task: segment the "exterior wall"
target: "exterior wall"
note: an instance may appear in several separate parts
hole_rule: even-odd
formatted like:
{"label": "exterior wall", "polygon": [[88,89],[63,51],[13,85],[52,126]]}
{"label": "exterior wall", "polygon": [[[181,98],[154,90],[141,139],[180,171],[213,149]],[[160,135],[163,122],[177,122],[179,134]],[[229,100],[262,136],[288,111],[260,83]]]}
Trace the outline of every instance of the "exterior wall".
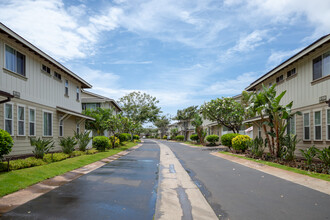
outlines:
{"label": "exterior wall", "polygon": [[[13,133],[12,137],[14,141],[14,146],[10,155],[15,155],[32,154],[33,149],[30,145],[29,126],[29,113],[28,109],[33,107],[36,111],[36,125],[35,123],[36,131],[36,136],[32,136],[36,138],[42,137],[46,139],[49,138],[53,139],[55,143],[54,151],[61,149],[59,145],[59,141],[61,137],[59,137],[59,119],[62,117],[63,113],[57,112],[55,108],[24,100],[15,98],[9,103],[13,105]],[[53,133],[52,137],[43,137],[43,111],[47,111],[52,112],[53,116],[52,133]],[[74,135],[74,131],[76,131],[76,125],[80,118],[72,116],[63,122],[64,136],[62,137],[72,136]],[[24,116],[25,120],[25,136],[18,136],[17,109],[17,105],[21,105],[25,107],[25,112]],[[0,128],[4,130],[4,108],[5,104],[0,104]],[[80,131],[83,132],[84,130],[84,123],[80,123]]]}
{"label": "exterior wall", "polygon": [[[80,89],[80,83],[72,77],[58,69],[49,63],[34,54],[20,44],[9,38],[4,35],[0,34],[0,89],[11,94],[15,91],[20,92],[20,99],[38,103],[47,106],[55,108],[57,106],[63,107],[77,112],[81,112],[81,102],[76,100],[76,91],[77,85]],[[25,55],[26,63],[26,77],[17,74],[5,69],[5,44],[11,47]],[[65,79],[69,81],[69,95],[65,97]],[[51,75],[41,70],[43,64],[51,68]],[[54,77],[54,70],[62,75],[62,81]]]}

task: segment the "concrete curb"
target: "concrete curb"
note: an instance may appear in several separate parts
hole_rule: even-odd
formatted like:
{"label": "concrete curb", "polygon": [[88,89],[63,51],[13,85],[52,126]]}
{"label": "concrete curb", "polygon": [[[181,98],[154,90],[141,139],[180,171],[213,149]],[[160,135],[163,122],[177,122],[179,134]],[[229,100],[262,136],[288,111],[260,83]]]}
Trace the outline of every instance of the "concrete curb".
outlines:
{"label": "concrete curb", "polygon": [[23,189],[0,198],[0,215],[10,211],[19,206],[44,194],[56,188],[74,180],[99,168],[121,157],[142,146],[142,142],[136,146],[129,148],[129,150],[122,151],[109,157],[105,158],[101,160],[84,166],[55,177],[47,179]]}
{"label": "concrete curb", "polygon": [[330,182],[305,175],[292,172],[263,164],[248,160],[241,158],[235,157],[230,155],[218,153],[219,152],[213,152],[212,155],[231,161],[242,165],[263,172],[283,179],[304,186],[318,191],[326,194],[330,195]]}

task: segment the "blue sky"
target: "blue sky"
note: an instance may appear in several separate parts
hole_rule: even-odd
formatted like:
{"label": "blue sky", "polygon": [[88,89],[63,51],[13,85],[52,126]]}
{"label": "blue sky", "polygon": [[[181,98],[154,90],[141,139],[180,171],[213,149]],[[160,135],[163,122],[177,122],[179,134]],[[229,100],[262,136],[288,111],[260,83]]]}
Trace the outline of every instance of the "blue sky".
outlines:
{"label": "blue sky", "polygon": [[98,0],[0,0],[0,21],[78,74],[93,85],[92,91],[117,100],[129,92],[139,90],[157,97],[164,113],[175,115],[177,109],[200,104],[217,97],[237,95],[254,80],[284,60],[308,45],[318,38],[330,32],[330,0],[227,0],[223,1],[203,0],[116,0],[112,1]]}

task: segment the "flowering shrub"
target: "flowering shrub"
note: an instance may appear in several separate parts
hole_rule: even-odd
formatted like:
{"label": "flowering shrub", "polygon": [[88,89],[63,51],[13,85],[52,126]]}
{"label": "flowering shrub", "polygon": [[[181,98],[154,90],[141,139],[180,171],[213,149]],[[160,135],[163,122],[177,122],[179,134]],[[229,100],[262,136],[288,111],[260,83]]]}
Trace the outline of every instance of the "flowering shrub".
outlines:
{"label": "flowering shrub", "polygon": [[[120,143],[120,141],[118,137],[110,136],[109,138],[111,146],[113,147],[111,148],[119,147]],[[114,138],[116,139],[113,139]]]}
{"label": "flowering shrub", "polygon": [[232,147],[232,139],[238,136],[240,134],[234,133],[227,133],[229,134],[225,134],[221,136],[221,144],[230,148]]}
{"label": "flowering shrub", "polygon": [[247,135],[240,135],[236,136],[236,137],[232,139],[232,145],[233,149],[238,150],[240,150],[245,151],[249,146],[251,142],[251,138]]}

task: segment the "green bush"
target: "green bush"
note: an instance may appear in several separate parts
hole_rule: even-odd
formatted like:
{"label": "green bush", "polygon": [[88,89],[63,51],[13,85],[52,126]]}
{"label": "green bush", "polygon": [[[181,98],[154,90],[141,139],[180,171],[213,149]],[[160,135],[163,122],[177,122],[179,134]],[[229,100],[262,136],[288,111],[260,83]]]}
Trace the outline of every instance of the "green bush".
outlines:
{"label": "green bush", "polygon": [[93,137],[89,137],[91,131],[86,131],[83,133],[76,133],[75,131],[74,135],[77,141],[78,146],[80,151],[86,151],[87,146],[90,141],[92,138]]}
{"label": "green bush", "polygon": [[133,140],[140,140],[140,139],[139,135],[133,135]]}
{"label": "green bush", "polygon": [[305,163],[309,166],[310,166],[312,162],[314,157],[315,157],[317,152],[317,148],[314,146],[311,147],[306,149],[305,151],[301,149],[300,150],[302,154],[305,158],[306,159]]}
{"label": "green bush", "polygon": [[[110,136],[109,138],[111,146],[113,147],[111,148],[119,147],[120,143],[120,142],[119,138],[118,138],[114,136]],[[115,137],[115,141],[114,139]],[[113,142],[114,140],[114,144]]]}
{"label": "green bush", "polygon": [[327,149],[325,146],[325,148],[321,150],[317,149],[316,150],[318,155],[317,156],[325,165],[330,167],[330,145]]}
{"label": "green bush", "polygon": [[14,143],[12,138],[8,132],[4,130],[0,129],[0,160],[2,160],[3,156],[8,154],[10,153]]}
{"label": "green bush", "polygon": [[42,159],[46,153],[47,153],[54,147],[54,143],[52,139],[46,140],[39,138],[38,139],[30,138],[30,143],[34,148],[34,150],[32,151],[36,159],[37,158]]}
{"label": "green bush", "polygon": [[109,138],[108,138],[104,136],[97,136],[93,138],[93,147],[100,151],[106,151],[104,150],[110,148],[110,142]]}
{"label": "green bush", "polygon": [[118,137],[120,141],[120,143],[122,143],[126,141],[127,141],[131,140],[129,138],[129,136],[132,136],[130,134],[126,133],[122,133],[118,135]]}
{"label": "green bush", "polygon": [[178,135],[174,138],[178,141],[183,141],[184,139],[184,135]]}
{"label": "green bush", "polygon": [[238,136],[240,134],[234,133],[227,133],[229,134],[225,134],[221,136],[221,144],[230,148],[232,147],[232,139]]}
{"label": "green bush", "polygon": [[47,154],[45,154],[43,158],[44,161],[48,163],[60,161],[67,159],[69,156],[68,154],[62,153],[52,153],[54,154],[49,153]]}
{"label": "green bush", "polygon": [[214,146],[217,141],[219,141],[219,136],[217,135],[208,135],[207,137],[206,135],[206,139],[209,143],[210,141],[210,144]]}
{"label": "green bush", "polygon": [[75,150],[75,146],[77,143],[77,142],[74,137],[68,137],[60,139],[59,145],[61,146],[63,153],[70,154]]}
{"label": "green bush", "polygon": [[[47,164],[46,162],[41,159],[39,159],[32,157],[28,157],[30,158],[23,159],[11,160],[9,164],[9,169],[12,170],[16,170],[26,168],[43,165]],[[1,171],[6,171],[7,169],[8,164],[7,163],[3,163],[0,167]]]}
{"label": "green bush", "polygon": [[163,139],[167,139],[167,135],[165,135],[164,134]]}
{"label": "green bush", "polygon": [[198,142],[199,140],[199,138],[197,134],[193,134],[190,136],[190,140]]}
{"label": "green bush", "polygon": [[232,145],[233,149],[237,150],[241,150],[244,151],[248,148],[251,143],[251,138],[247,135],[240,135],[236,136],[236,137],[232,139]]}

